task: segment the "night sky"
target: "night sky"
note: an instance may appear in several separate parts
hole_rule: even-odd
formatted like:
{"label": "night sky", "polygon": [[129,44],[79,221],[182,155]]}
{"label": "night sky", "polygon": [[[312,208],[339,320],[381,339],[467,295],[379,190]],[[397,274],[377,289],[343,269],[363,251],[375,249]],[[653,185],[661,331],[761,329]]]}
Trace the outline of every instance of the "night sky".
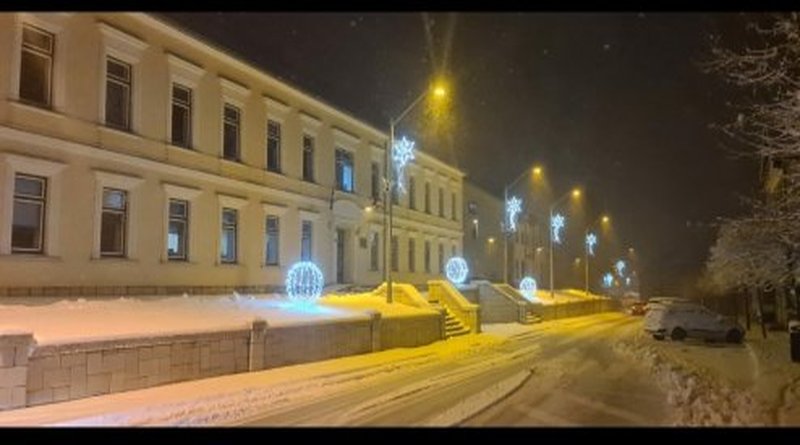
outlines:
{"label": "night sky", "polygon": [[[713,223],[718,217],[733,216],[746,210],[740,199],[758,190],[758,163],[753,159],[735,159],[723,147],[723,136],[708,126],[729,120],[734,112],[725,103],[736,100],[735,92],[715,76],[702,73],[697,64],[707,56],[712,34],[735,39],[749,17],[730,13],[436,13],[425,16],[420,13],[162,13],[163,17],[311,94],[379,128],[388,128],[389,117],[398,113],[423,90],[435,71],[444,66],[452,79],[454,125],[450,142],[422,148],[468,172],[468,179],[501,197],[504,185],[537,160],[544,166],[555,193],[561,194],[575,184],[584,185],[593,214],[606,210],[612,215],[619,253],[635,246],[644,295],[682,293],[700,273],[714,235]],[[573,251],[581,246],[573,241]]]}

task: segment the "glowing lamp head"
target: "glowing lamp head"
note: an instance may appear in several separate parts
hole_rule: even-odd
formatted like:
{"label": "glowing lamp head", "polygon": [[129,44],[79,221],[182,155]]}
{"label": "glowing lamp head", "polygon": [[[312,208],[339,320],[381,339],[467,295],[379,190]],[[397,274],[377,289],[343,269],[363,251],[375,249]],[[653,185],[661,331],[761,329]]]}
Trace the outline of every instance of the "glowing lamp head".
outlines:
{"label": "glowing lamp head", "polygon": [[313,262],[307,261],[301,261],[293,265],[288,271],[285,283],[289,300],[296,304],[303,305],[310,305],[316,303],[322,293],[324,282],[324,278],[320,269]]}
{"label": "glowing lamp head", "polygon": [[437,98],[443,98],[447,95],[447,91],[445,87],[442,85],[438,85],[434,87],[433,92],[434,96]]}
{"label": "glowing lamp head", "polygon": [[374,210],[373,206],[369,205],[364,208],[365,213],[366,212],[369,213],[373,211]]}
{"label": "glowing lamp head", "polygon": [[453,257],[448,260],[445,267],[445,272],[448,280],[457,285],[462,283],[466,280],[468,273],[468,267],[466,261],[461,257]]}
{"label": "glowing lamp head", "polygon": [[542,168],[538,166],[535,166],[533,170],[534,175],[541,175],[542,171]]}
{"label": "glowing lamp head", "polygon": [[487,243],[493,244],[495,242],[495,238],[493,237],[489,237],[487,241],[489,242]]}
{"label": "glowing lamp head", "polygon": [[610,221],[610,217],[606,215],[605,214],[602,218],[602,222],[605,223],[609,223]]}
{"label": "glowing lamp head", "polygon": [[535,279],[531,277],[527,276],[520,281],[519,288],[520,291],[525,298],[529,300],[533,300],[536,296],[537,288],[537,283]]}
{"label": "glowing lamp head", "polygon": [[571,192],[573,198],[580,198],[580,197],[582,193],[580,189],[576,188]]}

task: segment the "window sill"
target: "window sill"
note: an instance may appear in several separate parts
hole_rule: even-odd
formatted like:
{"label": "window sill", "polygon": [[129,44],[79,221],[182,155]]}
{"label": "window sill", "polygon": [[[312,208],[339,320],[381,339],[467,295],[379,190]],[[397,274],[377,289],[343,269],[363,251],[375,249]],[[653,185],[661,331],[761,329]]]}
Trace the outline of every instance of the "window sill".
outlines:
{"label": "window sill", "polygon": [[188,147],[184,146],[176,145],[170,142],[167,142],[167,146],[171,149],[173,149],[179,151],[197,153],[197,150],[190,146]]}
{"label": "window sill", "polygon": [[218,158],[224,162],[234,165],[243,166],[245,166],[241,159],[233,159],[222,157]]}
{"label": "window sill", "polygon": [[225,263],[217,261],[214,266],[229,268],[236,268],[241,267],[244,265],[240,263]]}
{"label": "window sill", "polygon": [[66,117],[64,114],[51,108],[36,105],[13,99],[9,100],[9,102],[14,108],[18,108],[33,111],[47,116],[65,119]]}
{"label": "window sill", "polygon": [[188,267],[189,266],[196,266],[200,264],[200,263],[192,261],[186,260],[167,260],[163,259],[159,262],[163,265],[167,265],[184,266]]}
{"label": "window sill", "polygon": [[132,139],[136,141],[141,141],[142,137],[137,134],[132,132],[133,131],[128,131],[112,127],[106,125],[101,123],[100,126],[101,131],[106,133],[120,135]]}
{"label": "window sill", "polygon": [[280,170],[271,170],[267,168],[264,171],[269,174],[276,175],[281,177],[285,177],[285,174]]}
{"label": "window sill", "polygon": [[26,262],[63,262],[62,258],[59,256],[50,256],[45,254],[27,253],[21,253],[12,253],[0,255],[0,261],[5,262],[13,262],[17,261]]}
{"label": "window sill", "polygon": [[93,257],[89,260],[92,262],[97,262],[118,263],[139,263],[138,259],[136,259],[125,257]]}
{"label": "window sill", "polygon": [[280,269],[282,265],[278,264],[263,264],[262,263],[261,268],[268,269]]}

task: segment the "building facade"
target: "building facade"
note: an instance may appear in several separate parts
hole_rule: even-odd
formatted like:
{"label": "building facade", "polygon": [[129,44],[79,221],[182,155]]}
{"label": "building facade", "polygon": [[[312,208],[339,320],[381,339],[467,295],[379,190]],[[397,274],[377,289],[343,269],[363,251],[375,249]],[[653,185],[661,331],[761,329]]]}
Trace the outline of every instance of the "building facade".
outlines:
{"label": "building facade", "polygon": [[540,245],[537,252],[537,233],[530,217],[525,213],[519,215],[517,222],[517,231],[509,234],[507,240],[507,248],[504,244],[503,226],[505,211],[503,199],[496,196],[469,181],[463,181],[464,197],[463,219],[464,247],[464,255],[469,265],[471,277],[489,280],[493,282],[503,282],[504,254],[508,255],[507,272],[507,282],[515,287],[524,276],[532,276],[540,283],[540,274],[544,252]]}
{"label": "building facade", "polygon": [[[200,292],[233,287],[272,290],[282,287],[288,267],[300,259],[319,263],[327,283],[376,284],[383,280],[384,246],[382,183],[388,134],[150,15],[137,13],[2,13],[0,25],[0,88],[7,90],[0,104],[0,295],[72,295]],[[462,172],[420,151],[409,170],[415,189],[399,198],[395,211],[392,262],[395,280],[417,283],[440,276],[440,264],[461,250]]]}

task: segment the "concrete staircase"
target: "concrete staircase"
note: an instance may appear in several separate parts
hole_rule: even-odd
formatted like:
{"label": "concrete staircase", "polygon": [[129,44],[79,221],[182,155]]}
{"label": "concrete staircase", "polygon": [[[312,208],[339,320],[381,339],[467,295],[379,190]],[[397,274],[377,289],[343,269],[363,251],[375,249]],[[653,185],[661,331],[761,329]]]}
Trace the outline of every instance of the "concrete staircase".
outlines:
{"label": "concrete staircase", "polygon": [[538,323],[543,321],[543,318],[539,315],[531,311],[528,311],[525,316],[523,324],[531,324]]}
{"label": "concrete staircase", "polygon": [[448,308],[443,306],[438,306],[445,310],[446,317],[445,318],[445,338],[450,338],[468,334],[470,333],[470,329],[459,321],[452,313]]}

